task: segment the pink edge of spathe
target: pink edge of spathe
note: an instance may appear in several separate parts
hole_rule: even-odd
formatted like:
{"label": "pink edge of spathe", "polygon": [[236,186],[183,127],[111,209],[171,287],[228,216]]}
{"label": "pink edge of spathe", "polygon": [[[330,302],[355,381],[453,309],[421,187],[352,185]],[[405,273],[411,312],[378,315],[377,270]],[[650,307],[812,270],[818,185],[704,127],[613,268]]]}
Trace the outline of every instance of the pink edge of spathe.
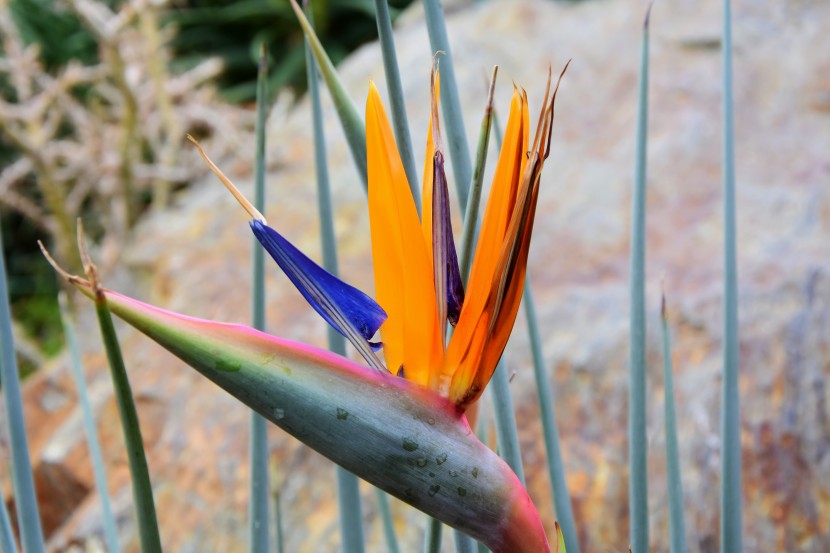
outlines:
{"label": "pink edge of spathe", "polygon": [[[369,385],[397,388],[414,398],[428,409],[449,414],[460,427],[465,437],[479,444],[482,449],[495,456],[487,447],[478,440],[470,428],[465,414],[452,402],[429,389],[385,373],[381,373],[336,354],[304,343],[277,337],[241,324],[220,323],[172,312],[134,299],[105,288],[104,292],[113,313],[129,321],[129,312],[159,323],[160,318],[168,328],[174,329],[179,325],[181,331],[191,333],[195,330],[202,336],[222,341],[232,339],[248,353],[271,355],[275,350],[287,350],[298,357],[346,374]],[[501,459],[496,459],[502,466],[502,477],[508,478],[510,491],[502,524],[495,532],[496,538],[486,544],[496,553],[548,553],[550,549],[545,532],[537,511],[526,490],[517,477]],[[90,292],[81,288],[84,293]]]}

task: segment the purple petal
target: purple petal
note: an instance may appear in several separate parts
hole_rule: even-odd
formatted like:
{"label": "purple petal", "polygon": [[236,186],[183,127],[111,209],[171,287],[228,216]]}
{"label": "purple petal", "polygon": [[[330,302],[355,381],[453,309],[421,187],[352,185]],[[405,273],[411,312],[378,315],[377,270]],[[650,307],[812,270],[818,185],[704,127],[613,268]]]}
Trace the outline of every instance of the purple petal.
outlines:
{"label": "purple petal", "polygon": [[446,318],[453,326],[457,323],[464,300],[464,292],[453,235],[450,214],[448,186],[445,173],[443,153],[439,150],[435,154],[434,158],[432,219],[433,223],[433,253],[435,269],[436,294],[446,295]]}
{"label": "purple petal", "polygon": [[252,231],[258,240],[313,308],[334,328],[353,343],[370,364],[375,365],[380,363],[371,351],[377,346],[369,341],[387,317],[385,311],[370,297],[358,289],[347,284],[321,267],[305,255],[275,230],[257,219],[250,223]]}

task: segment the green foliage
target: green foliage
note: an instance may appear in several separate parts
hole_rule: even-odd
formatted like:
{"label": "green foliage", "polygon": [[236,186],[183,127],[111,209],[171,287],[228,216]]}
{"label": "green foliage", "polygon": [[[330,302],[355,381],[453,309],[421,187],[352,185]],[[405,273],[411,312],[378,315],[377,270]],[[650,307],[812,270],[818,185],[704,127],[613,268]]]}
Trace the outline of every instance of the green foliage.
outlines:
{"label": "green foliage", "polygon": [[[300,93],[306,89],[306,80],[302,30],[298,27],[289,3],[270,0],[191,0],[175,8],[165,18],[165,22],[176,26],[177,31],[172,43],[178,63],[188,66],[194,65],[206,57],[217,56],[222,58],[226,67],[220,82],[226,97],[231,101],[247,102],[254,100],[256,87],[256,65],[260,44],[265,43],[276,68],[269,76],[269,90],[277,90],[288,87]],[[312,3],[315,27],[332,61],[336,64],[359,46],[378,37],[373,0],[319,0]],[[413,0],[390,0],[390,11],[393,19]]]}
{"label": "green foliage", "polygon": [[[12,16],[23,41],[27,44],[38,44],[40,57],[47,71],[53,71],[62,67],[74,60],[86,65],[92,64],[98,61],[98,47],[94,37],[73,12],[61,9],[53,0],[10,0],[9,5]],[[102,2],[112,7],[116,2],[106,0]]]}

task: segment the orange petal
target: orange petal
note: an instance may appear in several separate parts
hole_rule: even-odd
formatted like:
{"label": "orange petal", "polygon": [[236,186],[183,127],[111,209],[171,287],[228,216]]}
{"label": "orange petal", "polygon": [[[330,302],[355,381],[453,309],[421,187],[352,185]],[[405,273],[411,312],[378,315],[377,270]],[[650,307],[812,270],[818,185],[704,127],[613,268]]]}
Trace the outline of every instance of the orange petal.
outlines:
{"label": "orange petal", "polygon": [[[550,84],[550,76],[532,150],[520,161],[521,177],[507,220],[507,227],[500,241],[497,261],[490,275],[490,282],[481,311],[471,312],[469,326],[473,328],[469,344],[455,346],[465,354],[459,359],[458,369],[451,380],[449,398],[463,408],[478,398],[489,381],[512,331],[524,288],[527,261],[536,209],[541,172],[548,153],[555,93],[548,104]],[[523,95],[522,121],[524,129],[528,126],[526,100]],[[448,360],[455,351],[451,342],[447,355]],[[522,143],[527,145],[527,134],[523,134]],[[495,249],[495,244],[489,244],[490,249]],[[487,274],[482,273],[481,278],[486,278]]]}
{"label": "orange petal", "polygon": [[405,378],[423,385],[429,385],[430,368],[436,366],[440,358],[441,344],[437,326],[436,303],[431,265],[421,227],[392,131],[376,88],[372,83],[366,105],[366,132],[370,221],[377,301],[387,312],[388,318],[380,330],[388,369],[395,374],[403,367]]}
{"label": "orange petal", "polygon": [[506,129],[487,204],[473,262],[464,304],[459,320],[447,350],[443,366],[444,377],[453,377],[453,388],[472,383],[488,333],[480,329],[481,324],[489,325],[489,317],[484,317],[486,304],[493,282],[493,278],[503,247],[505,234],[521,176],[521,169],[526,157],[528,119],[526,98],[514,90]]}

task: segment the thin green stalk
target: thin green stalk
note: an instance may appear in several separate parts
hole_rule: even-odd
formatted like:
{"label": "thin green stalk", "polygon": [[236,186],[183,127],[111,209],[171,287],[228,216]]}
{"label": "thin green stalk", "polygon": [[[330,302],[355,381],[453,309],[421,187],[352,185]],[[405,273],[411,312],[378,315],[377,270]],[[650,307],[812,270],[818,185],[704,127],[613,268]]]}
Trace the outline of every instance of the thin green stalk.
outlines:
{"label": "thin green stalk", "polygon": [[457,529],[453,529],[453,534],[456,551],[458,553],[475,553],[477,542],[473,539]]}
{"label": "thin green stalk", "polygon": [[81,406],[87,440],[93,467],[95,483],[101,502],[103,530],[108,552],[117,553],[121,551],[118,539],[117,528],[108,490],[106,472],[92,408],[89,401],[75,329],[69,315],[69,308],[66,295],[62,291],[59,295],[60,312],[64,333],[71,357],[71,365],[79,400]]}
{"label": "thin green stalk", "polygon": [[532,353],[535,379],[548,464],[548,470],[557,519],[562,528],[568,552],[579,553],[579,547],[575,521],[568,489],[555,414],[552,394],[545,365],[542,344],[529,275],[525,281],[524,298],[524,305]]}
{"label": "thin green stalk", "polygon": [[407,116],[405,108],[404,97],[388,5],[386,0],[375,0],[376,18],[391,110],[393,126],[398,150],[400,154],[414,202],[420,217],[421,209],[421,195]]}
{"label": "thin green stalk", "polygon": [[442,8],[439,0],[423,0],[426,21],[432,52],[443,52],[441,71],[441,105],[445,123],[445,132],[461,209],[465,211],[467,206],[472,172],[472,168],[457,83],[454,72],[451,51]]}
{"label": "thin green stalk", "polygon": [[649,549],[648,518],[648,479],[646,426],[647,422],[646,367],[645,338],[646,334],[645,303],[646,162],[648,107],[648,53],[649,39],[647,14],[643,28],[638,95],[638,107],[632,217],[630,301],[629,410],[628,428],[629,448],[629,483],[630,539],[633,553],[646,553]]}
{"label": "thin green stalk", "polygon": [[391,511],[388,495],[380,489],[376,489],[377,498],[382,521],[387,553],[399,553],[400,549],[398,543],[394,526],[394,522]]}
{"label": "thin green stalk", "polygon": [[277,553],[285,553],[284,536],[284,530],[282,517],[281,500],[281,496],[279,492],[275,492],[273,495],[274,511],[276,531],[276,549]]}
{"label": "thin green stalk", "polygon": [[[335,232],[333,223],[334,217],[331,196],[325,144],[323,120],[316,63],[312,55],[312,47],[307,37],[306,42],[306,57],[307,77],[312,109],[315,160],[318,194],[318,208],[320,219],[324,269],[334,275],[338,275],[338,267]],[[336,466],[336,475],[339,519],[343,552],[358,553],[364,551],[364,540],[362,522],[362,511],[358,478],[340,466]],[[330,350],[341,355],[346,356],[346,346],[344,337],[328,325],[328,345]]]}
{"label": "thin green stalk", "polygon": [[350,151],[361,178],[365,190],[368,184],[368,174],[366,157],[366,138],[365,125],[358,111],[338,77],[334,66],[316,35],[312,26],[295,0],[291,0],[291,5],[299,21],[318,66],[320,72],[328,88],[331,95],[348,143]]}
{"label": "thin green stalk", "polygon": [[737,303],[738,299],[736,249],[734,135],[731,10],[731,0],[723,0],[723,160],[724,210],[724,267],[725,271],[724,300],[723,386],[722,393],[722,475],[720,499],[721,515],[721,551],[732,552],[742,551],[742,486],[740,432],[740,400],[738,384],[739,368],[739,345]]}
{"label": "thin green stalk", "polygon": [[524,485],[525,482],[521,454],[512,399],[509,388],[508,368],[502,358],[498,364],[492,378],[491,384],[496,426],[498,437],[499,454],[507,463]]}
{"label": "thin green stalk", "polygon": [[489,143],[490,135],[495,113],[493,109],[493,97],[498,68],[494,66],[488,97],[488,101],[481,124],[476,154],[476,162],[470,186],[470,192],[464,216],[459,263],[460,270],[464,284],[466,285],[471,267],[478,223],[478,217]]}
{"label": "thin green stalk", "polygon": [[5,417],[8,422],[8,433],[11,450],[11,471],[18,523],[21,535],[21,542],[23,553],[39,553],[45,550],[30,458],[15,351],[4,256],[2,249],[2,234],[0,236],[0,375],[6,411]]}
{"label": "thin green stalk", "polygon": [[141,549],[143,553],[161,553],[162,549],[149,472],[135,403],[106,297],[97,279],[96,269],[88,257],[83,241],[83,232],[79,219],[78,230],[78,239],[85,270],[93,285],[95,299],[96,312],[111,372],[127,453],[132,481],[133,498],[136,511]]}
{"label": "thin green stalk", "polygon": [[[268,469],[269,453],[266,419],[252,411],[250,414],[249,489],[248,521],[249,551],[253,553],[266,553],[270,551],[269,542],[269,494],[270,490]],[[261,46],[257,83],[257,106],[255,160],[254,174],[255,178],[254,205],[262,213],[265,209],[265,131],[267,116],[268,93],[267,86],[267,58],[264,42]],[[254,237],[252,244],[252,326],[259,330],[265,330],[265,306],[264,251]]]}
{"label": "thin green stalk", "polygon": [[669,498],[670,548],[670,553],[683,553],[687,552],[685,526],[683,508],[683,493],[677,432],[672,359],[671,355],[670,334],[666,305],[665,293],[661,299],[661,318],[664,379],[664,397],[666,444],[667,478],[668,494]]}
{"label": "thin green stalk", "polygon": [[442,540],[443,526],[440,521],[432,517],[428,517],[424,540],[424,553],[440,553]]}
{"label": "thin green stalk", "polygon": [[15,541],[14,535],[5,501],[0,501],[0,553],[16,553],[18,550]]}

